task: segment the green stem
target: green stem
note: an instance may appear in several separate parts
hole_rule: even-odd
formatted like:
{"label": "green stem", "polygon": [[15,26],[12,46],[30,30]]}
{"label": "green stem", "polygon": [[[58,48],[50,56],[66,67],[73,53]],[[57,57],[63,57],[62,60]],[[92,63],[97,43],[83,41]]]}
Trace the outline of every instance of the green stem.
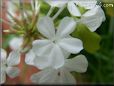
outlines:
{"label": "green stem", "polygon": [[47,15],[48,16],[50,16],[53,11],[54,7],[51,7],[48,12]]}
{"label": "green stem", "polygon": [[54,20],[55,20],[64,9],[66,6],[65,4],[64,6],[60,8],[58,12],[51,18]]}

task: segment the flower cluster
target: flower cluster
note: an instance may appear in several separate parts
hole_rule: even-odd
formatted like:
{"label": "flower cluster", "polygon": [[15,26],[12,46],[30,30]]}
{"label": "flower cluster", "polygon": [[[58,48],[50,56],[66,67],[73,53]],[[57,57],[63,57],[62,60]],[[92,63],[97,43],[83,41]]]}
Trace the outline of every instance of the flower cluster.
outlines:
{"label": "flower cluster", "polygon": [[[11,67],[18,64],[19,64],[21,55],[21,53],[25,52],[25,63],[29,65],[32,65],[36,67],[41,70],[41,71],[32,75],[30,79],[33,83],[40,84],[76,84],[76,82],[75,77],[70,73],[73,71],[77,72],[82,73],[86,72],[88,66],[88,62],[85,56],[81,54],[80,55],[80,51],[84,49],[83,45],[83,41],[80,39],[72,36],[71,34],[75,31],[78,24],[83,24],[92,32],[96,31],[97,28],[101,25],[104,20],[105,22],[105,16],[103,11],[101,7],[95,4],[98,2],[95,0],[87,1],[89,0],[80,0],[82,1],[76,0],[71,0],[73,1],[67,0],[44,0],[40,2],[39,0],[31,0],[31,10],[33,11],[27,10],[26,10],[20,7],[22,9],[17,9],[19,4],[23,7],[22,1],[18,2],[18,0],[13,0],[16,2],[9,2],[9,5],[12,7],[8,9],[8,18],[11,23],[11,28],[15,28],[10,30],[15,32],[20,36],[11,40],[10,44],[9,44],[12,50],[11,51],[6,61],[6,53],[2,48],[1,51],[1,59],[0,61],[2,70],[0,73],[0,75],[3,77],[0,79],[0,83],[4,83],[5,81],[5,73],[7,73],[12,78],[18,75],[20,71],[15,67]],[[71,15],[72,16],[64,16],[59,22],[58,27],[56,24],[55,26],[56,19],[62,12],[66,7],[68,11]],[[50,9],[46,16],[40,14],[40,8],[42,4],[42,2],[50,6]],[[55,7],[59,9],[57,13],[52,17],[50,17]],[[76,56],[71,58],[68,58],[72,56],[71,54],[76,54]],[[17,12],[18,10],[18,14],[17,16]]]}

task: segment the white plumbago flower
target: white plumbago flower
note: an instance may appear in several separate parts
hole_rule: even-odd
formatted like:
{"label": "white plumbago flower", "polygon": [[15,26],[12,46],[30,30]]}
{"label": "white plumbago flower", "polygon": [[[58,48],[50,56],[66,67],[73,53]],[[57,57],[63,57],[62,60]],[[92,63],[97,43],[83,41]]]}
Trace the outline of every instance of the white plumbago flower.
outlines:
{"label": "white plumbago flower", "polygon": [[[105,22],[105,15],[101,7],[97,5],[96,6],[97,2],[96,0],[70,0],[72,1],[66,0],[68,1],[61,0],[57,1],[59,0],[56,1],[54,0],[46,0],[47,3],[53,7],[58,7],[62,5],[63,7],[67,2],[67,7],[71,15],[80,17],[79,21],[77,18],[76,22],[79,22],[85,24],[89,29],[89,30],[93,32],[94,31],[101,25],[104,20]],[[86,9],[88,10],[84,13],[82,14],[81,14],[79,9],[78,9],[77,5],[78,5],[85,8]]]}
{"label": "white plumbago flower", "polygon": [[14,37],[10,42],[9,44],[11,49],[13,50],[17,50],[22,46],[23,42],[23,38],[21,37]]}
{"label": "white plumbago flower", "polygon": [[56,69],[50,68],[46,68],[39,72],[34,74],[31,76],[31,80],[33,83],[40,84],[63,84],[67,85],[68,84],[76,84],[76,80],[75,79],[70,72],[73,71],[81,73],[86,72],[88,66],[88,62],[84,55],[79,55],[71,59],[66,59],[64,65],[61,67]]}
{"label": "white plumbago flower", "polygon": [[54,26],[54,24],[51,18],[49,17],[43,17],[40,21],[39,19],[38,26],[38,30],[42,35],[46,37],[47,38],[43,39],[35,40],[33,43],[33,51],[37,56],[36,60],[37,58],[39,62],[40,63],[36,62],[36,63],[40,65],[42,69],[43,68],[46,66],[51,65],[55,68],[61,67],[64,63],[64,52],[72,53],[75,54],[80,52],[83,48],[83,46],[82,41],[76,38],[71,37],[70,34],[74,31],[76,24],[76,23],[73,19],[69,17],[65,17],[60,23],[60,24],[57,28],[57,30]]}
{"label": "white plumbago flower", "polygon": [[6,73],[10,78],[14,78],[19,75],[20,70],[16,67],[13,67],[18,64],[19,64],[20,60],[20,59],[19,55],[20,57],[19,52],[15,51],[12,51],[9,55],[7,59],[6,58],[7,54],[5,50],[4,49],[0,49],[1,54],[0,59],[0,70],[1,68],[0,73],[0,84],[3,84],[5,82],[6,78]]}
{"label": "white plumbago flower", "polygon": [[65,5],[66,3],[67,5],[67,7],[70,13],[74,16],[81,16],[81,14],[78,8],[78,5],[85,8],[86,9],[91,9],[95,7],[97,2],[96,0],[70,0],[72,1],[68,0],[43,0],[46,2],[51,6],[54,7],[61,7]]}

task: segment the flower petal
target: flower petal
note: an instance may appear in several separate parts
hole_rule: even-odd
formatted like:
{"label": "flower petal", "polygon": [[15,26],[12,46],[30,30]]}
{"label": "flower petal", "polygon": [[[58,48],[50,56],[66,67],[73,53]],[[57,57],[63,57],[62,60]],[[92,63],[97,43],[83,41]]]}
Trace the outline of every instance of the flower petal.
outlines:
{"label": "flower petal", "polygon": [[56,71],[52,69],[48,68],[46,69],[45,69],[39,72],[34,74],[31,76],[31,80],[32,82],[38,84],[36,83],[41,84],[56,84],[56,81],[55,80],[57,75],[57,71]]}
{"label": "flower petal", "polygon": [[67,51],[61,48],[62,52],[64,56],[64,58],[68,58],[69,57],[71,53],[70,53]]}
{"label": "flower petal", "polygon": [[6,79],[6,71],[5,73],[6,67],[4,65],[0,65],[0,84],[1,84],[5,83]]}
{"label": "flower petal", "polygon": [[0,60],[0,64],[6,64],[6,59],[7,53],[4,49],[0,48],[1,55]]}
{"label": "flower petal", "polygon": [[58,80],[59,82],[57,83],[68,85],[68,84],[72,85],[76,84],[76,81],[74,77],[73,78],[73,74],[72,76],[69,71],[65,70],[64,70],[60,72],[60,75]]}
{"label": "flower petal", "polygon": [[49,17],[42,17],[44,18],[40,19],[37,25],[38,31],[43,35],[48,38],[51,38],[55,36],[55,30],[53,20]]}
{"label": "flower petal", "polygon": [[100,6],[96,6],[95,8],[91,10],[84,14],[81,20],[81,22],[88,26],[88,27],[92,32],[96,30],[102,23],[104,20],[105,22],[105,15],[103,11]]}
{"label": "flower petal", "polygon": [[50,66],[51,62],[51,60],[49,56],[39,56],[35,57],[36,58],[32,61],[34,61],[34,66],[35,66],[40,69],[43,69]]}
{"label": "flower petal", "polygon": [[74,18],[66,17],[61,21],[61,22],[59,26],[58,25],[57,34],[56,33],[57,37],[66,37],[64,36],[68,35],[74,31],[76,24],[76,22],[72,19]]}
{"label": "flower petal", "polygon": [[8,66],[12,66],[16,65],[20,63],[20,52],[18,50],[14,51],[10,52],[10,53],[7,59],[7,64]]}
{"label": "flower petal", "polygon": [[53,48],[50,53],[49,57],[50,57],[52,61],[51,62],[51,66],[55,68],[56,69],[64,65],[64,56],[62,51],[59,46],[55,44],[53,47]]}
{"label": "flower petal", "polygon": [[97,1],[95,0],[81,0],[83,1],[76,0],[75,3],[82,7],[86,8],[87,9],[91,9],[95,7],[97,3]]}
{"label": "flower petal", "polygon": [[34,53],[38,56],[44,56],[48,55],[48,54],[52,48],[52,44],[50,40],[35,40],[33,43],[33,49]]}
{"label": "flower petal", "polygon": [[16,50],[20,48],[23,42],[23,38],[21,37],[16,37],[12,39],[9,44],[11,49],[14,50]]}
{"label": "flower petal", "polygon": [[25,55],[25,63],[29,65],[34,65],[34,60],[36,56],[35,55],[35,54],[32,49]]}
{"label": "flower petal", "polygon": [[69,3],[68,1],[68,6],[67,7],[70,13],[74,16],[81,16],[81,14],[79,10],[75,4],[74,2],[70,1]]}
{"label": "flower petal", "polygon": [[79,55],[71,59],[67,59],[65,63],[65,67],[68,68],[69,71],[74,71],[82,73],[82,72],[86,72],[88,66],[88,62],[85,56],[83,55]]}
{"label": "flower petal", "polygon": [[60,45],[60,47],[69,52],[75,54],[80,52],[83,48],[83,46],[82,41],[76,38],[65,38],[61,40],[60,40],[58,44]]}
{"label": "flower petal", "polygon": [[[64,63],[64,56],[62,51],[59,47],[58,45],[54,44],[49,44],[47,45],[45,47],[45,45],[40,49],[41,48],[38,49],[34,49],[34,47],[37,48],[34,46],[33,48],[34,50],[37,54],[37,56],[34,60],[35,64],[38,68],[42,69],[49,66],[49,65],[55,68],[57,68],[63,65]],[[40,44],[36,44],[39,45],[40,47]],[[41,40],[40,42],[42,42]]]}
{"label": "flower petal", "polygon": [[16,67],[7,67],[6,72],[10,78],[14,78],[18,76],[20,72],[20,70]]}

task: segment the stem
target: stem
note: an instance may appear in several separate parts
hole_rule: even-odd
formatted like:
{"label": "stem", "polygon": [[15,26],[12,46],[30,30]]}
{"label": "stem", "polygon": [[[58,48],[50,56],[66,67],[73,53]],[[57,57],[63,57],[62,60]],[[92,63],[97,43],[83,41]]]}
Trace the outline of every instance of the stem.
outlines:
{"label": "stem", "polygon": [[20,21],[13,17],[13,16],[10,12],[6,11],[10,17],[15,21],[13,22],[17,24],[15,25],[19,28],[21,28],[22,24],[23,23],[19,22]]}
{"label": "stem", "polygon": [[14,26],[12,24],[2,19],[3,22],[10,26],[13,26],[9,28],[11,29],[10,30],[14,32],[19,32],[17,30],[12,28]]}
{"label": "stem", "polygon": [[[23,8],[23,4],[22,0],[19,0],[20,6],[20,10],[22,19],[24,19],[25,18]],[[23,23],[23,27],[25,25],[26,26],[24,21],[22,21]],[[26,21],[27,21],[27,20],[26,19]]]}
{"label": "stem", "polygon": [[54,7],[50,7],[49,12],[48,10],[47,16],[50,16],[53,11]]}
{"label": "stem", "polygon": [[54,21],[56,19],[66,6],[65,4],[64,6],[59,9],[59,10],[52,18]]}

